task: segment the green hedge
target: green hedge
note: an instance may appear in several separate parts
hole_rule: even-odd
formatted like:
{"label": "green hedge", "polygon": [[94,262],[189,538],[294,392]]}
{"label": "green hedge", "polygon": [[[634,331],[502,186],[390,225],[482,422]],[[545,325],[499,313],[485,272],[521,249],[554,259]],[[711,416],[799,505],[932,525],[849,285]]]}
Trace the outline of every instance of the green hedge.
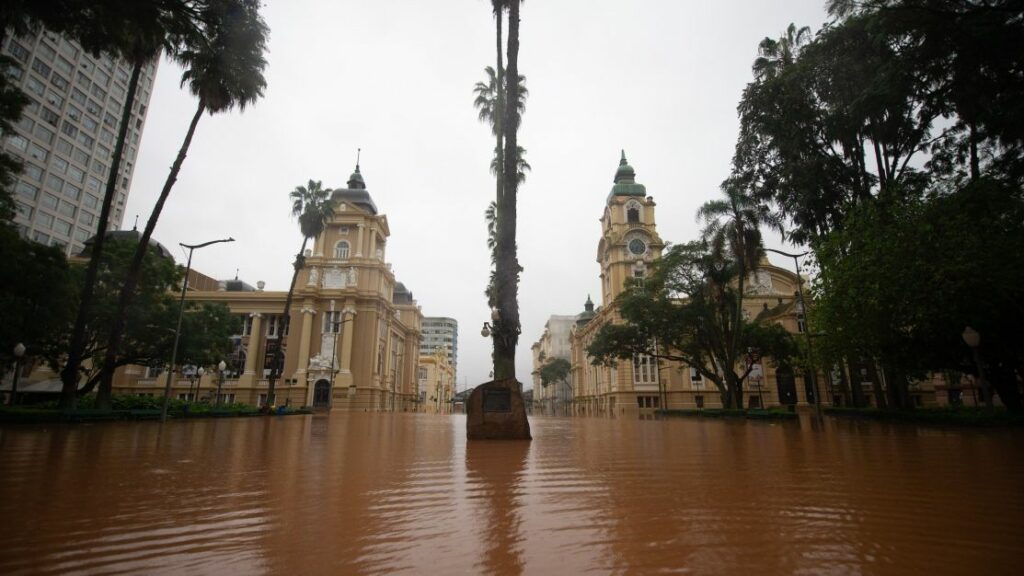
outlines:
{"label": "green hedge", "polygon": [[698,417],[721,418],[737,418],[779,420],[789,420],[798,418],[797,414],[783,409],[754,409],[746,410],[711,408],[691,409],[657,410],[658,415],[673,417]]}
{"label": "green hedge", "polygon": [[893,411],[870,408],[828,407],[824,412],[831,416],[897,422],[963,426],[1013,426],[1024,425],[1024,414],[1014,414],[1002,409],[997,409],[991,412],[984,408],[966,407],[922,408],[904,411]]}
{"label": "green hedge", "polygon": [[[57,410],[57,400],[30,406],[0,407],[0,421],[7,422],[37,423],[52,422],[71,422],[160,419],[164,398],[132,395],[112,395],[112,410],[95,410],[96,394],[88,394],[78,399],[76,410],[72,412],[62,412]],[[175,418],[234,417],[259,415],[261,411],[256,407],[238,403],[217,405],[206,402],[188,402],[176,399],[171,399],[168,408],[168,416]],[[311,410],[304,408],[294,409],[290,408],[281,413],[273,413],[286,415],[311,414]]]}

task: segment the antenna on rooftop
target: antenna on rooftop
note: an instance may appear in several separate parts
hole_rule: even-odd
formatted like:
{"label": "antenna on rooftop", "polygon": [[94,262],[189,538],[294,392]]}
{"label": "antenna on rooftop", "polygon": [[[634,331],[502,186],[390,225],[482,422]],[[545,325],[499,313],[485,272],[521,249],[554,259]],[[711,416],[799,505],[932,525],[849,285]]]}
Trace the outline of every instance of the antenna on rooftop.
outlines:
{"label": "antenna on rooftop", "polygon": [[360,162],[361,154],[361,148],[357,148],[357,159],[356,168],[358,172]]}
{"label": "antenna on rooftop", "polygon": [[236,272],[234,280],[236,280],[236,282],[239,278],[238,277],[240,268],[236,268]]}
{"label": "antenna on rooftop", "polygon": [[133,231],[137,231],[138,215],[137,213],[135,216],[135,220],[133,226]]}

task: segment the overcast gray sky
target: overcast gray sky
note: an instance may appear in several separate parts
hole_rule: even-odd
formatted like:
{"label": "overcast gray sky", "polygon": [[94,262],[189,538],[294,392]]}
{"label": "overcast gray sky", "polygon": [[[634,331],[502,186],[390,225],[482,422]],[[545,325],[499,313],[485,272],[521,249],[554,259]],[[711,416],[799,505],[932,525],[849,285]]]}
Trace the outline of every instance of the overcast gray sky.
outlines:
{"label": "overcast gray sky", "polygon": [[[456,317],[460,326],[459,388],[486,381],[490,367],[490,342],[478,334],[489,315],[483,291],[490,271],[483,212],[495,193],[489,164],[494,142],[487,126],[478,123],[471,90],[495,56],[494,23],[487,0],[362,0],[267,0],[263,13],[270,28],[266,97],[248,109],[203,119],[154,237],[181,255],[176,245],[232,236],[238,241],[195,252],[194,267],[219,279],[239,276],[251,284],[264,279],[268,290],[288,290],[290,264],[302,241],[296,222],[290,218],[288,192],[312,178],[329,187],[343,187],[354,166],[357,147],[363,149],[361,166],[371,195],[391,226],[388,255],[398,279],[412,290],[425,315]],[[727,176],[738,125],[735,109],[763,36],[778,37],[790,22],[818,29],[825,20],[824,0],[530,0],[522,5],[520,66],[530,92],[519,138],[533,169],[519,195],[519,257],[525,269],[520,288],[522,332],[517,359],[518,378],[530,386],[530,345],[539,338],[549,315],[579,313],[589,293],[600,306],[599,267],[595,260],[602,211],[622,149],[657,203],[658,233],[670,243],[694,239],[700,230],[693,215],[703,202],[718,195],[718,184]],[[181,70],[164,60],[158,73],[124,222],[147,219],[197,104],[179,85]]]}

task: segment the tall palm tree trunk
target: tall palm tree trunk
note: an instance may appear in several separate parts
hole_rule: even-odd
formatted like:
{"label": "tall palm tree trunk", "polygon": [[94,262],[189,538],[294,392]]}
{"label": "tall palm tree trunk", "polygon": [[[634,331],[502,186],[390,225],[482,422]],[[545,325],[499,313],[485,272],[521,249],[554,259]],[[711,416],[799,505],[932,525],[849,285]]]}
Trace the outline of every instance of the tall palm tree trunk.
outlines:
{"label": "tall palm tree trunk", "polygon": [[274,404],[276,386],[276,380],[280,375],[282,346],[290,321],[290,310],[293,299],[295,287],[300,270],[304,267],[304,254],[309,238],[305,236],[293,266],[294,270],[286,300],[278,334],[279,344],[273,354],[270,375],[268,381],[267,407]]}
{"label": "tall palm tree trunk", "polygon": [[497,57],[496,80],[497,91],[494,117],[496,142],[496,155],[498,171],[496,177],[496,201],[500,204],[502,195],[503,185],[504,152],[503,147],[504,83],[504,74],[502,52],[502,7],[497,3],[495,12],[497,47]]}
{"label": "tall palm tree trunk", "polygon": [[[515,355],[520,325],[517,295],[519,266],[516,247],[516,195],[518,183],[516,165],[518,118],[518,111],[516,105],[507,105],[504,111],[505,120],[503,130],[505,136],[502,180],[503,188],[498,205],[497,285],[496,290],[500,317],[494,357],[495,375],[497,379],[515,378]],[[519,0],[511,0],[509,4],[506,78],[518,79],[519,23]],[[506,102],[519,102],[519,83],[515,81],[505,81]]]}
{"label": "tall palm tree trunk", "polygon": [[[149,241],[156,226],[170,192],[176,181],[182,165],[186,157],[198,123],[206,109],[205,102],[201,100],[189,126],[188,131],[159,196],[154,206],[132,258],[119,297],[118,306],[110,332],[97,395],[97,408],[108,410],[111,406],[112,381],[117,359],[124,333],[128,309],[134,298],[136,288],[140,279],[143,261],[148,251]],[[168,370],[174,370],[172,365]],[[184,277],[183,282],[189,280]]]}
{"label": "tall palm tree trunk", "polygon": [[67,360],[61,372],[62,388],[59,404],[60,410],[73,410],[75,406],[77,387],[80,369],[86,344],[85,327],[92,311],[96,281],[100,260],[104,246],[111,209],[115,195],[127,133],[144,59],[137,59],[134,64],[128,88],[101,209],[97,231],[93,241],[90,258],[87,268],[75,322],[71,337]]}

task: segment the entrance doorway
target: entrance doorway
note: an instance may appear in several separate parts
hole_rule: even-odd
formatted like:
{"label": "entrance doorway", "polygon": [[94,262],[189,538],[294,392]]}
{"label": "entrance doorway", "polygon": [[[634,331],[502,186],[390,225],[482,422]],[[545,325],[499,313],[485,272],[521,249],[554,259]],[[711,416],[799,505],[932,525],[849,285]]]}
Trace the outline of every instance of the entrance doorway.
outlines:
{"label": "entrance doorway", "polygon": [[330,382],[324,379],[321,379],[316,382],[314,386],[313,407],[316,408],[325,408],[330,406]]}
{"label": "entrance doorway", "polygon": [[796,388],[794,375],[792,370],[789,366],[783,365],[776,370],[776,377],[779,401],[781,405],[788,406],[794,406],[797,402]]}

